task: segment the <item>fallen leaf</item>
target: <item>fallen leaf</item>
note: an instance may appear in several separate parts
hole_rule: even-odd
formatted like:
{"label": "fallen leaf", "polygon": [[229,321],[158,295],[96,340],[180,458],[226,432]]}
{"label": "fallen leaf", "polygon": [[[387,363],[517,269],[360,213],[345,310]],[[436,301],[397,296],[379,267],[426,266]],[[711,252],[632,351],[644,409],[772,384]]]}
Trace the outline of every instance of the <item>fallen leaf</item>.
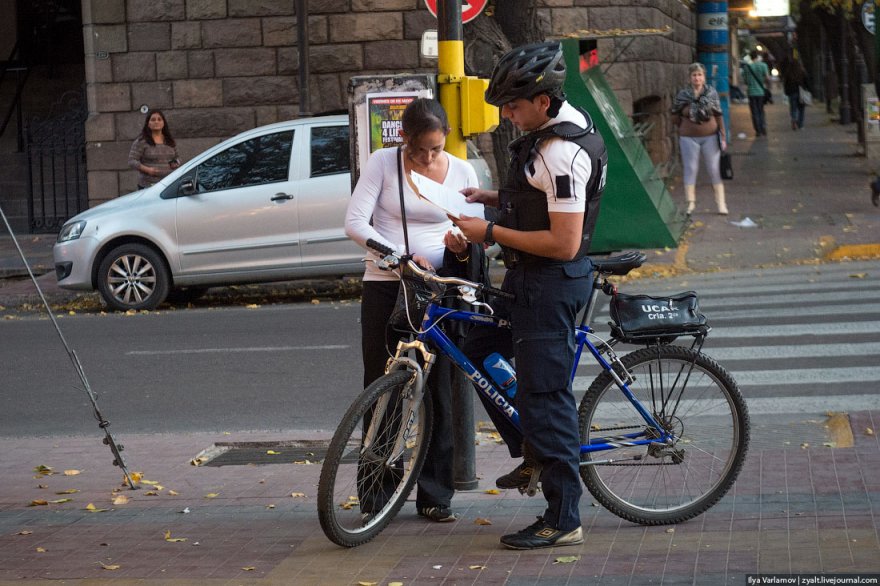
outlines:
{"label": "fallen leaf", "polygon": [[31,535],[33,532],[29,530],[23,530],[17,533],[19,535]]}
{"label": "fallen leaf", "polygon": [[145,479],[143,479],[140,481],[144,484],[151,485],[157,485],[159,484],[158,481],[154,481]]}
{"label": "fallen leaf", "polygon": [[320,304],[320,300],[316,299],[312,299],[311,302],[311,304],[315,305]]}
{"label": "fallen leaf", "polygon": [[168,542],[183,542],[187,541],[187,538],[172,538],[171,535],[172,535],[170,530],[166,530],[165,534],[164,535],[164,539]]}
{"label": "fallen leaf", "polygon": [[257,568],[253,566],[248,566],[246,567],[242,567],[241,569],[245,571],[253,571]]}
{"label": "fallen leaf", "polygon": [[69,470],[64,470],[63,474],[67,476],[73,476],[78,475],[82,472],[80,470],[72,469],[67,469]]}
{"label": "fallen leaf", "polygon": [[358,581],[358,586],[377,586],[379,582],[377,582]]}
{"label": "fallen leaf", "polygon": [[96,507],[93,503],[89,503],[84,509],[94,513],[109,511],[108,510],[110,509],[100,509]]}
{"label": "fallen leaf", "polygon": [[673,527],[669,528],[667,528],[665,532],[670,534],[675,532],[675,528]]}
{"label": "fallen leaf", "polygon": [[115,505],[121,505],[128,504],[129,502],[129,498],[124,495],[119,494],[115,497],[112,502]]}
{"label": "fallen leaf", "polygon": [[572,563],[580,559],[580,556],[561,556],[556,558],[553,564]]}
{"label": "fallen leaf", "polygon": [[30,506],[40,506],[49,505],[48,501],[44,500],[32,500],[29,505]]}
{"label": "fallen leaf", "polygon": [[48,502],[51,504],[60,504],[73,501],[69,498],[61,498],[63,499],[59,499],[51,500]]}
{"label": "fallen leaf", "polygon": [[267,506],[266,504],[266,509],[274,509],[277,507],[273,504],[268,504]]}
{"label": "fallen leaf", "polygon": [[180,511],[180,513],[185,514],[191,513],[189,507],[185,507],[184,509]]}
{"label": "fallen leaf", "polygon": [[496,489],[488,489],[484,491],[486,493],[484,494],[498,495],[500,494],[500,490]]}
{"label": "fallen leaf", "polygon": [[869,427],[865,429],[865,434],[869,436],[873,436],[874,434],[874,430],[871,428]]}
{"label": "fallen leaf", "polygon": [[470,564],[469,569],[474,570],[480,569],[484,569],[487,567],[483,565],[471,565]]}
{"label": "fallen leaf", "polygon": [[266,454],[269,455],[281,455],[281,452],[279,452],[272,450],[267,450]]}
{"label": "fallen leaf", "polygon": [[857,273],[849,275],[850,278],[862,279],[866,278],[867,274],[868,273],[861,272],[863,273]]}
{"label": "fallen leaf", "polygon": [[116,570],[120,569],[121,566],[117,564],[109,565],[102,562],[99,562],[103,570]]}
{"label": "fallen leaf", "polygon": [[48,485],[38,484],[37,487],[39,489],[47,489],[48,487]]}
{"label": "fallen leaf", "polygon": [[245,306],[248,309],[256,309],[260,307],[260,305],[256,304],[249,304]]}
{"label": "fallen leaf", "polygon": [[314,464],[314,463],[307,459],[306,460],[296,461],[292,462],[295,464],[305,465],[309,465]]}
{"label": "fallen leaf", "polygon": [[146,496],[157,496],[160,494],[156,491],[148,491],[143,494]]}
{"label": "fallen leaf", "polygon": [[481,525],[492,525],[492,523],[489,519],[483,518],[476,518],[474,522],[474,524]]}
{"label": "fallen leaf", "polygon": [[39,465],[34,468],[34,472],[43,475],[49,475],[54,474],[53,468],[43,465]]}
{"label": "fallen leaf", "polygon": [[204,498],[210,499],[215,498],[219,496],[219,493],[209,493],[204,496]]}
{"label": "fallen leaf", "polygon": [[299,492],[292,492],[290,496],[294,498],[306,498],[306,497],[305,493]]}
{"label": "fallen leaf", "polygon": [[45,548],[41,547],[38,547],[34,550],[39,553],[45,553],[47,550]]}
{"label": "fallen leaf", "polygon": [[63,491],[59,491],[55,493],[56,495],[73,494],[77,493],[80,491],[77,489],[68,489]]}
{"label": "fallen leaf", "polygon": [[173,496],[178,496],[179,494],[178,492],[173,490],[169,490],[168,495]]}
{"label": "fallen leaf", "polygon": [[[136,484],[140,483],[143,477],[143,473],[139,472],[130,472],[129,476],[132,482],[132,483]],[[123,477],[123,485],[127,485],[127,480]]]}

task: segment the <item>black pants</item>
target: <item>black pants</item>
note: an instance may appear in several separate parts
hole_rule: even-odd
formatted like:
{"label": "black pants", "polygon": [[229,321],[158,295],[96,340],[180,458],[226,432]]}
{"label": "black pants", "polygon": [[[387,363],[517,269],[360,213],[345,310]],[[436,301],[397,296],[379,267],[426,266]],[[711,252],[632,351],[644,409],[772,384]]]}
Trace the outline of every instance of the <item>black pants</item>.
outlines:
{"label": "black pants", "polygon": [[[430,400],[433,410],[433,430],[426,459],[419,477],[416,501],[417,507],[450,506],[454,491],[451,377],[453,366],[446,358],[439,356],[426,382],[427,390],[425,400]],[[399,283],[395,281],[364,281],[363,286],[361,315],[363,363],[365,387],[383,375],[388,358],[403,335],[387,327],[397,299]]]}

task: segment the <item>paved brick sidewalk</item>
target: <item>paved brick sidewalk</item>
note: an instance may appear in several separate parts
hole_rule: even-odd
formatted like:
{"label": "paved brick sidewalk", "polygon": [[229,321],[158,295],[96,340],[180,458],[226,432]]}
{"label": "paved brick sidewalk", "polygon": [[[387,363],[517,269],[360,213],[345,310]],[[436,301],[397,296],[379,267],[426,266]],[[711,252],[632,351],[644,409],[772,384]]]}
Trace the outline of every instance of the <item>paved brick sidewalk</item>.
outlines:
{"label": "paved brick sidewalk", "polygon": [[[880,428],[880,411],[851,413],[855,444],[853,448],[828,448],[817,442],[804,449],[796,443],[757,441],[756,446],[779,446],[752,450],[737,484],[728,496],[701,517],[673,527],[643,527],[620,520],[583,496],[582,514],[587,541],[581,546],[517,553],[500,547],[499,536],[527,525],[543,510],[543,499],[522,497],[513,490],[499,495],[485,494],[486,480],[480,489],[457,493],[453,504],[462,517],[452,524],[432,524],[416,516],[410,502],[393,524],[371,543],[348,551],[326,540],[318,524],[314,498],[320,465],[288,464],[255,466],[193,467],[188,461],[215,442],[317,438],[306,434],[242,434],[150,435],[122,437],[129,466],[162,487],[144,483],[142,490],[111,492],[121,486],[122,474],[110,465],[110,453],[97,437],[0,439],[2,489],[0,493],[0,583],[53,579],[74,583],[233,584],[402,584],[743,584],[746,573],[880,573],[880,441],[865,430]],[[505,447],[484,440],[477,448],[477,468],[484,478],[493,478],[510,466]],[[31,501],[70,498],[71,502],[28,507]],[[51,466],[57,474],[42,476],[33,472],[35,465]],[[557,563],[559,556],[579,556],[574,563]],[[128,496],[128,504],[113,505],[115,495]],[[477,517],[491,520],[491,525],[476,525]],[[64,476],[67,469],[82,470],[77,476]],[[168,542],[167,532],[186,541]],[[763,434],[772,433],[772,426],[759,426]],[[106,512],[88,512],[88,503]],[[80,492],[58,495],[71,488]]]}

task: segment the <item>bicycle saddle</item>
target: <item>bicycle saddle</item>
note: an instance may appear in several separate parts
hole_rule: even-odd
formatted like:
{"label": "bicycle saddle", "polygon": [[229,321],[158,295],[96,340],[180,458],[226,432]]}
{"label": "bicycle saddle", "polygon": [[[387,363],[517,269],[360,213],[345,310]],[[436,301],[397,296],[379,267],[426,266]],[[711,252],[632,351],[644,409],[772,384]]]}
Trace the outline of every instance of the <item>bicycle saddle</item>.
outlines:
{"label": "bicycle saddle", "polygon": [[643,252],[631,251],[622,254],[601,259],[590,257],[592,263],[595,270],[600,273],[607,275],[626,275],[629,271],[642,265],[646,261],[646,256]]}

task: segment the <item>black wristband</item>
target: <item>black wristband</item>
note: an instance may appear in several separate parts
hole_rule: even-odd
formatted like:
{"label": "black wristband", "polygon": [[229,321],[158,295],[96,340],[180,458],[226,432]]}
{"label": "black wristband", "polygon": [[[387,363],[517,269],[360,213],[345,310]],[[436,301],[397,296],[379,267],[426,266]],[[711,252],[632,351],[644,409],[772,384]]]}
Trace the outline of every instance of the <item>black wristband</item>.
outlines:
{"label": "black wristband", "polygon": [[495,223],[494,221],[489,221],[486,227],[484,238],[484,242],[490,245],[494,244],[495,242],[493,238],[493,230]]}

